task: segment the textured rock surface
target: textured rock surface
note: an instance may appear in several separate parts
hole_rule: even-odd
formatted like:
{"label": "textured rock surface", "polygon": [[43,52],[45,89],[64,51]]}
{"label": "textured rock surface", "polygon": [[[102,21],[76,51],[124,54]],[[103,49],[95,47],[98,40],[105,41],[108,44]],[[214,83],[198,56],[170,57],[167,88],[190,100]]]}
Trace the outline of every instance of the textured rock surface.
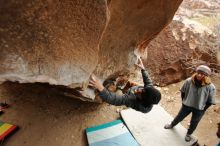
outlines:
{"label": "textured rock surface", "polygon": [[159,33],[172,19],[174,14],[182,0],[174,0],[170,1],[164,0],[139,0],[135,1],[131,0],[98,0],[94,1],[90,0],[65,0],[61,1],[55,0],[49,0],[45,1],[41,0],[34,0],[30,1],[26,0],[17,1],[9,0],[10,1],[2,0],[0,3],[0,50],[0,60],[1,64],[0,69],[0,81],[6,80],[24,82],[47,82],[51,84],[68,86],[73,87],[82,87],[83,83],[88,80],[91,73],[95,72],[98,76],[103,78],[123,68],[127,68],[134,64],[135,59],[133,53],[134,49],[141,44],[145,45]]}
{"label": "textured rock surface", "polygon": [[23,82],[47,82],[51,84],[74,86],[80,86],[81,83],[88,79],[90,74],[95,69],[98,59],[98,47],[100,38],[107,23],[107,3],[103,0],[92,1],[86,0],[66,0],[62,1],[54,0],[34,0],[30,1],[26,0],[18,1],[11,1],[2,0],[0,3],[0,46],[1,50],[0,55],[0,60],[1,64],[0,71],[0,80],[3,81],[7,80]]}
{"label": "textured rock surface", "polygon": [[146,46],[152,38],[153,39],[172,19],[174,14],[181,2],[181,0],[174,0],[170,1],[164,0],[139,0],[135,1],[131,0],[112,0],[109,5],[110,15],[110,20],[108,25],[103,36],[103,38],[100,44],[99,62],[95,71],[95,73],[101,76],[101,77],[105,77],[117,71],[133,66],[135,59],[136,59],[133,52],[135,48],[143,48],[139,46]]}
{"label": "textured rock surface", "polygon": [[220,44],[219,37],[220,39],[220,34],[218,29],[220,25],[220,16],[218,12],[220,11],[220,3],[216,1],[208,2],[210,1],[190,1],[193,3],[187,2],[183,2],[179,9],[177,14],[171,24],[158,35],[148,46],[148,57],[145,61],[146,66],[149,68],[156,84],[163,86],[171,83],[179,81],[186,78],[191,75],[196,66],[200,64],[206,64],[210,66],[213,72],[218,73],[220,72],[220,66],[218,63],[217,55],[220,50]]}

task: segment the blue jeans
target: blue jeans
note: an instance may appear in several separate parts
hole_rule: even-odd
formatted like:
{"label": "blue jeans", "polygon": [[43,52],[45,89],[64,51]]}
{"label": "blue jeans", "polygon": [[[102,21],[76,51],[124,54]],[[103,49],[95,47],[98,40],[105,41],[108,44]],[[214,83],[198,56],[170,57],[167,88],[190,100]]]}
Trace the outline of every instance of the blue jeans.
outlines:
{"label": "blue jeans", "polygon": [[189,133],[189,135],[193,133],[197,126],[203,116],[205,112],[204,110],[200,110],[190,107],[183,105],[182,106],[178,114],[174,119],[171,124],[173,127],[177,125],[180,122],[187,116],[192,112],[192,115],[189,128],[187,132],[188,135]]}

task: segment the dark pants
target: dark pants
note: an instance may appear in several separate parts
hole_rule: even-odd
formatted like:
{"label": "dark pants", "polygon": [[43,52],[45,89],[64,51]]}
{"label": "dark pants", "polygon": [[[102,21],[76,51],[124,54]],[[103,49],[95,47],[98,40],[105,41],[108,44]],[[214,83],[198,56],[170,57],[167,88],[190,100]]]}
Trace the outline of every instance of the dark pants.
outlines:
{"label": "dark pants", "polygon": [[173,126],[175,126],[180,122],[187,116],[192,112],[192,115],[189,128],[187,132],[188,135],[189,133],[189,135],[193,133],[193,132],[196,128],[199,122],[203,116],[205,112],[204,110],[198,110],[194,108],[189,107],[184,105],[183,104],[178,114],[174,119],[171,124]]}

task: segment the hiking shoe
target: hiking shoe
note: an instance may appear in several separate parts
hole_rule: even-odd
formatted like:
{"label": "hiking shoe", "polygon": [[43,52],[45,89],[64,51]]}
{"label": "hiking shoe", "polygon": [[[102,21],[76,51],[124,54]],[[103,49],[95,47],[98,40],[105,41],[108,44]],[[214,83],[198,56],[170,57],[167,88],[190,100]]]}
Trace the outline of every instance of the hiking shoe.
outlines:
{"label": "hiking shoe", "polygon": [[191,141],[192,138],[191,135],[187,134],[186,133],[185,140],[187,142]]}
{"label": "hiking shoe", "polygon": [[172,129],[173,128],[172,124],[167,124],[163,127],[166,129]]}
{"label": "hiking shoe", "polygon": [[0,110],[2,110],[9,107],[10,106],[6,103],[0,103]]}
{"label": "hiking shoe", "polygon": [[2,112],[4,111],[0,110],[0,115],[4,113]]}

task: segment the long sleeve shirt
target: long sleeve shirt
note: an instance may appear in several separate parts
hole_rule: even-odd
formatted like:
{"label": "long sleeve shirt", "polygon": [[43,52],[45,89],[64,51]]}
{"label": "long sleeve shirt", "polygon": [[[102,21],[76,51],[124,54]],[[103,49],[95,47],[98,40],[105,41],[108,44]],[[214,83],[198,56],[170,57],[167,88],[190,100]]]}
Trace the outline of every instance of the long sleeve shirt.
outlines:
{"label": "long sleeve shirt", "polygon": [[153,105],[145,106],[143,104],[139,98],[137,98],[137,96],[134,91],[139,88],[144,88],[150,86],[153,86],[152,80],[151,80],[147,71],[145,70],[141,70],[143,80],[144,84],[144,87],[142,86],[135,86],[130,88],[126,93],[122,95],[118,95],[109,91],[105,88],[99,93],[99,96],[106,102],[113,105],[119,106],[124,105],[128,107],[130,107],[138,111],[140,111],[144,113],[146,113],[150,111],[152,109]]}
{"label": "long sleeve shirt", "polygon": [[204,110],[206,104],[215,104],[215,101],[216,89],[213,83],[209,84],[208,84],[201,87],[197,87],[192,81],[192,79],[191,77],[186,80],[181,89],[181,92],[184,93],[183,97],[183,104],[187,106],[192,107],[199,110]]}

